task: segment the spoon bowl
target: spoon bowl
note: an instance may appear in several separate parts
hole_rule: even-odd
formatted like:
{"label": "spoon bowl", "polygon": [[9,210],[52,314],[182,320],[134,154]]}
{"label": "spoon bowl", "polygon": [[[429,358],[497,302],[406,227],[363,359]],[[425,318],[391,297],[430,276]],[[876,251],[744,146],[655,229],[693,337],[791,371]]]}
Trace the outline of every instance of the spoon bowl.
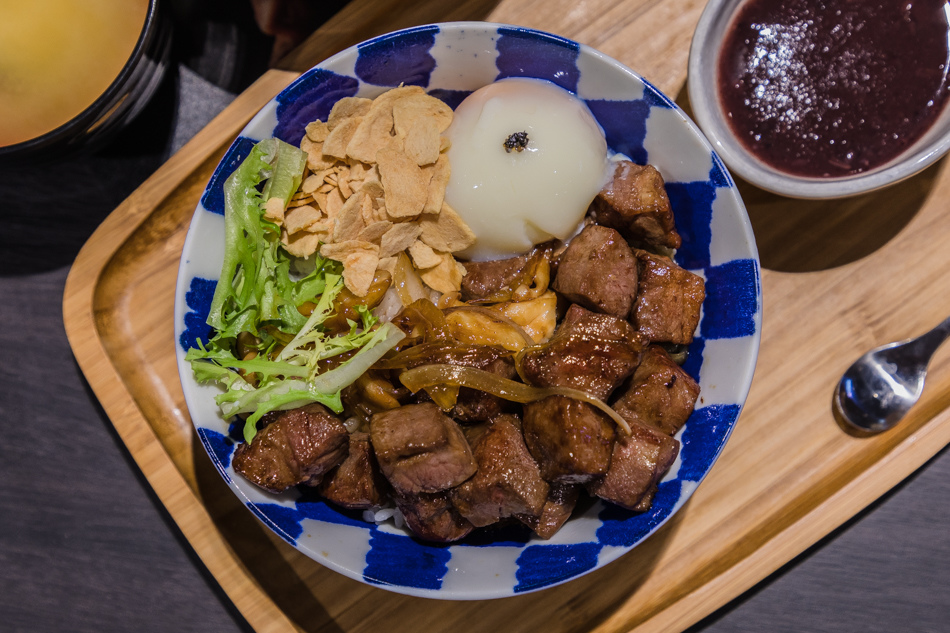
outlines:
{"label": "spoon bowl", "polygon": [[923,391],[928,365],[933,355],[939,347],[950,335],[950,317],[934,329],[919,337],[885,345],[869,351],[853,363],[844,373],[835,390],[833,401],[834,408],[851,428],[864,434],[874,434],[888,430],[900,422],[919,399]]}

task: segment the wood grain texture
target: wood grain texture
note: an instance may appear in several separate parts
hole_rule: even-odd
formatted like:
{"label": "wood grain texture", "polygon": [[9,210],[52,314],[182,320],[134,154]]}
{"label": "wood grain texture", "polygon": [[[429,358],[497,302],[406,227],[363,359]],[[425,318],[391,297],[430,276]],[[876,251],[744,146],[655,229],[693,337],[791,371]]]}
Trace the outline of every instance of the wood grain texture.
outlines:
{"label": "wood grain texture", "polygon": [[[272,70],[228,108],[114,212],[88,242],[71,270],[64,298],[64,319],[77,360],[132,455],[207,567],[257,631],[332,631],[503,630],[516,621],[523,630],[620,632],[681,631],[758,582],[877,498],[950,442],[950,349],[935,358],[924,397],[902,426],[874,439],[849,436],[835,423],[830,406],[833,384],[851,361],[870,346],[922,332],[942,319],[948,308],[937,299],[950,295],[950,251],[938,245],[950,232],[950,219],[942,203],[950,194],[950,178],[945,161],[886,191],[843,201],[805,202],[780,198],[741,183],[763,262],[764,321],[760,355],[750,397],[720,460],[686,506],[655,535],[615,563],[565,585],[492,603],[431,601],[396,595],[349,580],[300,555],[259,523],[226,488],[196,439],[183,402],[173,355],[172,310],[176,272],[185,232],[201,191],[229,141],[260,106],[296,75]],[[301,47],[284,65],[299,71],[351,42],[407,23],[479,17],[458,12],[491,10],[486,19],[544,29],[592,45],[634,68],[689,110],[684,88],[689,40],[704,3],[691,0],[508,0],[499,3],[425,1],[410,11],[398,3],[355,0],[339,17]]]}
{"label": "wood grain texture", "polygon": [[[67,336],[79,365],[129,451],[161,499],[212,574],[219,579],[244,577],[247,571],[226,540],[220,537],[196,493],[197,481],[193,466],[194,434],[179,385],[169,378],[178,372],[174,362],[173,333],[167,307],[172,298],[178,260],[190,214],[156,214],[159,208],[182,208],[182,195],[195,194],[187,202],[194,209],[200,192],[227,143],[261,106],[298,74],[274,70],[263,76],[156,172],[103,222],[80,252],[71,269],[64,292],[63,313]],[[293,624],[259,587],[245,580],[226,592],[258,631],[292,631]],[[111,356],[118,351],[122,358]]]}
{"label": "wood grain texture", "polygon": [[298,47],[278,63],[278,68],[302,72],[319,62],[346,48],[391,31],[435,22],[481,20],[486,20],[500,0],[417,0],[411,3],[400,0],[356,0],[349,3]]}

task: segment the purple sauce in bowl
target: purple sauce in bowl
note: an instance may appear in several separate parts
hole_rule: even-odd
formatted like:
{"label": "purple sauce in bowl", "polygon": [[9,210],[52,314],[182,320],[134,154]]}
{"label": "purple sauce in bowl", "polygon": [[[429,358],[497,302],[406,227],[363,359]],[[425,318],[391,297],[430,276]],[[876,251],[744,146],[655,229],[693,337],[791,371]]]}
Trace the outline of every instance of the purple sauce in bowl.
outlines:
{"label": "purple sauce in bowl", "polygon": [[870,0],[831,2],[822,0],[711,0],[698,24],[690,53],[689,92],[696,119],[734,173],[762,188],[793,197],[830,198],[858,194],[885,186],[914,174],[942,156],[950,146],[950,116],[947,111],[950,46],[948,42],[950,10],[945,0],[908,0],[899,4]]}

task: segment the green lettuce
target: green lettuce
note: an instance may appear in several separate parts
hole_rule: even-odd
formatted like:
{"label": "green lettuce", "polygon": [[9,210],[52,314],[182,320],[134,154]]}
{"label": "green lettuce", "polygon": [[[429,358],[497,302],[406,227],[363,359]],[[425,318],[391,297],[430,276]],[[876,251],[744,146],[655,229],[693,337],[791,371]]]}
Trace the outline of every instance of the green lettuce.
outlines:
{"label": "green lettuce", "polygon": [[[216,333],[207,344],[189,350],[186,356],[199,383],[217,383],[224,391],[215,398],[225,417],[248,413],[244,428],[245,441],[251,442],[256,433],[256,422],[268,411],[290,409],[317,401],[338,413],[343,410],[340,393],[405,336],[390,323],[381,324],[365,307],[359,311],[360,322],[349,321],[350,331],[330,336],[323,324],[334,312],[334,301],[343,288],[341,264],[315,254],[305,273],[296,270],[297,263],[280,245],[280,227],[264,218],[264,202],[277,196],[286,206],[300,185],[307,158],[304,152],[279,140],[268,139],[257,144],[224,184],[226,245],[222,269],[207,320]],[[257,338],[257,357],[244,360],[235,356],[237,337],[246,332]],[[332,370],[320,373],[320,361],[354,350],[353,356]],[[306,303],[316,304],[308,318],[298,308]],[[240,374],[255,374],[255,385]]]}

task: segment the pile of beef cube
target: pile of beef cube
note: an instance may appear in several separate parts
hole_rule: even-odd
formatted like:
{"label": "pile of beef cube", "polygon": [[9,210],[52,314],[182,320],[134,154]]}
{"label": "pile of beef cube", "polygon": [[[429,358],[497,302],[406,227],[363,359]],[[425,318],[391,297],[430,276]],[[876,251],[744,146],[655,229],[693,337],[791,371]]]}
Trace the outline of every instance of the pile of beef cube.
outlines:
{"label": "pile of beef cube", "polygon": [[[232,460],[236,470],[263,489],[278,492],[297,485],[314,486],[327,500],[349,509],[372,509],[395,503],[417,538],[445,543],[463,538],[474,529],[518,520],[543,538],[550,538],[570,516],[582,491],[633,511],[648,510],[659,481],[678,455],[679,441],[673,437],[691,414],[699,392],[698,384],[671,358],[667,348],[691,343],[706,292],[702,278],[676,265],[666,254],[682,245],[662,179],[655,167],[618,162],[613,178],[591,204],[585,228],[564,247],[551,251],[552,287],[567,308],[551,340],[522,353],[519,367],[522,380],[536,387],[571,387],[607,402],[629,423],[631,434],[617,427],[610,418],[589,403],[556,394],[516,408],[490,394],[462,389],[456,406],[447,412],[421,398],[371,416],[367,432],[348,432],[339,418],[320,404],[266,415],[253,442],[239,445]],[[461,299],[476,303],[516,282],[529,255],[509,259],[467,264]],[[437,361],[477,367],[516,379],[514,361],[492,347],[482,353],[446,354]]]}

